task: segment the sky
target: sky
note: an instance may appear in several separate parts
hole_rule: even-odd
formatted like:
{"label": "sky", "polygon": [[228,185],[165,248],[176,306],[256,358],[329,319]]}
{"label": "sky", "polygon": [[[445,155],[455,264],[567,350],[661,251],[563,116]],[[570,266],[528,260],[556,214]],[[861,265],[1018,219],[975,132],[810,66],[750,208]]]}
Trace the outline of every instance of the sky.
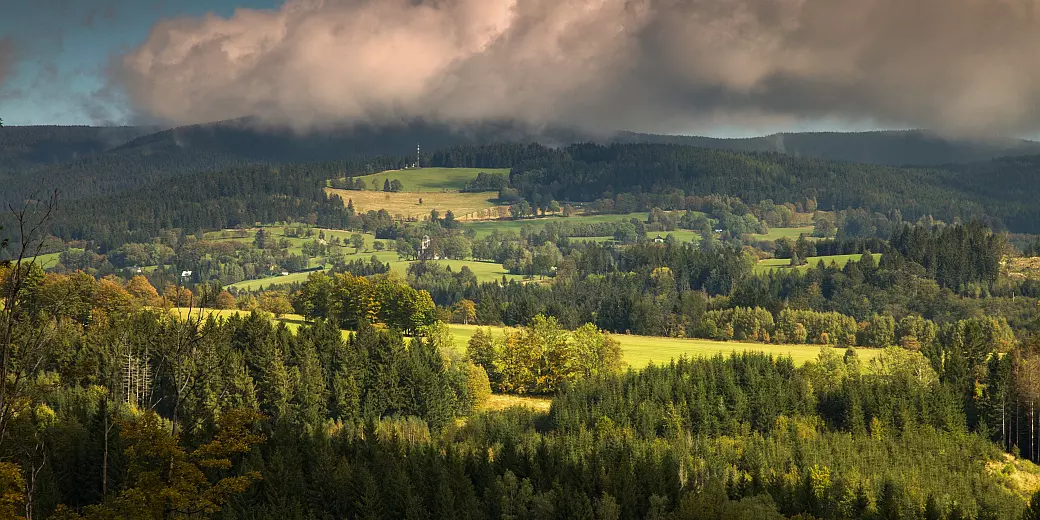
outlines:
{"label": "sky", "polygon": [[454,123],[509,120],[533,126],[566,125],[589,129],[747,137],[780,131],[926,128],[942,133],[981,137],[1038,135],[1040,120],[1040,0],[178,0],[5,0],[0,23],[0,115],[7,124],[190,124],[244,117],[303,130],[347,123],[393,124],[419,118]]}
{"label": "sky", "polygon": [[184,16],[203,16],[209,13],[221,16],[231,16],[236,8],[276,8],[282,3],[277,0],[2,0],[3,6],[0,16],[0,115],[6,125],[54,124],[68,125],[127,123],[133,118],[130,109],[118,96],[118,89],[111,88],[108,70],[113,59],[144,42],[153,26],[160,20]]}

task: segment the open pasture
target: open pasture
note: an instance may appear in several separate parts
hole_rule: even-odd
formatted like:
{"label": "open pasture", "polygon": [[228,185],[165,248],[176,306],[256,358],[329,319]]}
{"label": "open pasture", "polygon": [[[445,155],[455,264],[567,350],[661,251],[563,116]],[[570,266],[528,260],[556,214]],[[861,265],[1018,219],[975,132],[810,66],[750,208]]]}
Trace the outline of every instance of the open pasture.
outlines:
{"label": "open pasture", "polygon": [[[581,214],[568,217],[556,216],[549,216],[517,220],[509,219],[473,221],[463,223],[465,228],[475,230],[478,238],[489,235],[495,230],[520,232],[525,226],[540,231],[548,222],[566,222],[590,224],[598,223],[628,221],[634,218],[643,222],[647,221],[648,213],[643,212],[624,214],[603,214],[589,215]],[[680,233],[688,230],[677,230],[669,233]],[[670,232],[661,232],[662,236]],[[650,234],[657,235],[656,232]]]}
{"label": "open pasture", "polygon": [[399,170],[391,170],[354,178],[364,180],[369,189],[381,191],[385,181],[391,181],[397,178],[403,185],[403,192],[457,191],[463,189],[466,184],[475,179],[480,172],[509,174],[510,170],[506,168],[455,168],[428,167],[424,168],[414,168]]}
{"label": "open pasture", "polygon": [[[33,257],[28,257],[22,260],[23,264],[27,264],[33,262],[37,266],[43,269],[47,269],[56,266],[60,260],[61,252],[56,252],[54,253],[49,253],[40,255]],[[74,247],[73,252],[82,252],[82,249],[75,249]]]}
{"label": "open pasture", "polygon": [[[432,260],[428,262],[450,267],[452,271],[457,272],[466,267],[470,269],[480,282],[499,281],[504,277],[508,280],[523,280],[523,276],[509,273],[499,264],[469,260]],[[407,274],[409,266],[417,261],[401,260],[394,251],[385,251],[375,252],[370,250],[357,253],[351,253],[344,256],[347,262],[358,260],[368,261],[374,256],[378,261],[390,264],[390,271],[404,279]],[[252,291],[260,290],[271,286],[305,282],[311,272],[301,272],[280,276],[273,276],[259,279],[242,281],[229,286],[239,290]],[[353,251],[352,247],[346,250]]]}
{"label": "open pasture", "polygon": [[[702,339],[671,338],[615,334],[611,336],[619,341],[622,348],[624,359],[628,366],[635,369],[640,369],[652,363],[661,365],[683,356],[692,357],[709,357],[718,354],[727,355],[733,352],[762,352],[776,356],[790,356],[798,366],[818,357],[823,347],[819,345],[780,345],[740,342],[724,342]],[[464,350],[470,339],[478,328],[486,328],[473,325],[450,324],[449,327],[455,340],[456,348]],[[857,350],[862,360],[870,360],[881,351],[874,349],[858,348]],[[499,337],[508,329],[504,327],[491,327],[494,336]]]}
{"label": "open pasture", "polygon": [[770,228],[768,233],[764,234],[755,234],[751,235],[754,240],[766,240],[773,241],[782,238],[788,238],[796,241],[799,237],[804,235],[808,238],[812,238],[811,236],[814,230],[814,226],[800,226],[802,227],[779,228]]}
{"label": "open pasture", "polygon": [[[652,363],[659,365],[668,363],[683,356],[692,358],[746,352],[762,352],[778,357],[791,357],[796,365],[801,365],[818,357],[823,347],[819,345],[780,345],[740,342],[721,342],[712,340],[657,337],[616,334],[611,336],[620,342],[626,364],[632,369],[641,369]],[[456,349],[464,352],[470,339],[478,328],[490,328],[494,337],[498,338],[510,328],[504,327],[485,327],[474,325],[448,324]],[[192,317],[213,315],[219,318],[225,318],[237,313],[245,315],[248,311],[203,309],[192,309]],[[303,316],[288,314],[274,320],[285,324],[293,331],[305,322]],[[856,348],[859,355],[864,362],[874,358],[882,351],[878,349]],[[187,309],[175,308],[170,311],[181,318],[187,315]],[[350,331],[343,331],[345,337]],[[836,349],[839,353],[844,350]]]}
{"label": "open pasture", "polygon": [[[834,263],[840,267],[844,267],[849,261],[857,261],[862,258],[862,254],[853,254],[851,255],[841,255],[810,257],[806,259],[806,264],[798,267],[795,269],[807,269],[811,267],[815,267],[821,262],[827,265]],[[759,273],[766,272],[778,269],[792,269],[789,259],[768,259],[760,260],[755,266],[755,271]],[[880,261],[881,253],[872,253],[876,261]]]}
{"label": "open pasture", "polygon": [[[483,215],[486,210],[495,206],[494,198],[498,195],[490,192],[482,193],[435,192],[414,193],[410,192],[393,192],[348,190],[326,188],[326,193],[339,195],[344,201],[352,201],[356,212],[384,209],[393,216],[403,219],[424,219],[435,209],[442,215],[451,210],[457,218],[471,218]],[[419,204],[420,197],[423,203]]]}
{"label": "open pasture", "polygon": [[243,291],[257,291],[274,285],[298,283],[304,283],[313,272],[299,272],[290,274],[283,276],[276,276],[244,281],[229,285],[228,288],[233,288]]}

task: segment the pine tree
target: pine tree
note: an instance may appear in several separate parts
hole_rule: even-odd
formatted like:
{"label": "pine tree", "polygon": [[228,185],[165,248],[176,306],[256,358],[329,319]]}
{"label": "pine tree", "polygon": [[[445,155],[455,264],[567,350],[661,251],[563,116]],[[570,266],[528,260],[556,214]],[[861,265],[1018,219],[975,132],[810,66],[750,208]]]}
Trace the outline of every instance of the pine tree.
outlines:
{"label": "pine tree", "polygon": [[924,520],[942,520],[943,515],[939,505],[934,495],[929,495],[924,508],[923,514]]}

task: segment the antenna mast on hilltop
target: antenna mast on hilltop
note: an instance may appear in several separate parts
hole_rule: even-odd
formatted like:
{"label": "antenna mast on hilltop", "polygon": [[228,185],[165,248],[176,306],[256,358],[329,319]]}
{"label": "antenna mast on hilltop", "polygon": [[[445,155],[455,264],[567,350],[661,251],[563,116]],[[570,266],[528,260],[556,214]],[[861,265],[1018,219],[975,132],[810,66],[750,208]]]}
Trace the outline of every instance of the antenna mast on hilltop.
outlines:
{"label": "antenna mast on hilltop", "polygon": [[420,166],[420,146],[418,142],[417,144],[417,157],[416,155],[417,160],[414,167],[419,168]]}

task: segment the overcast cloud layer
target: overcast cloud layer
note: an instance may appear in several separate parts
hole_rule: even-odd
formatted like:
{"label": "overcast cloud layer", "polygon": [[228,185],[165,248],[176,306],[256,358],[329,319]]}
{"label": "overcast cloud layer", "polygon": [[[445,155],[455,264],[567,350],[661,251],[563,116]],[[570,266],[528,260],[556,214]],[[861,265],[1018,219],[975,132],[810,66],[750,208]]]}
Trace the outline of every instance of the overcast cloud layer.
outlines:
{"label": "overcast cloud layer", "polygon": [[15,58],[14,45],[13,41],[9,38],[0,38],[0,88],[2,88],[14,65]]}
{"label": "overcast cloud layer", "polygon": [[174,123],[193,123],[251,115],[300,126],[347,121],[383,122],[419,117],[451,121],[515,119],[535,124],[562,123],[590,127],[666,131],[712,125],[814,119],[874,122],[881,126],[911,126],[961,132],[1025,133],[1040,130],[1040,0],[290,0],[278,11],[239,10],[234,16],[167,20],[154,27],[146,43],[119,58],[112,73],[139,113]]}

